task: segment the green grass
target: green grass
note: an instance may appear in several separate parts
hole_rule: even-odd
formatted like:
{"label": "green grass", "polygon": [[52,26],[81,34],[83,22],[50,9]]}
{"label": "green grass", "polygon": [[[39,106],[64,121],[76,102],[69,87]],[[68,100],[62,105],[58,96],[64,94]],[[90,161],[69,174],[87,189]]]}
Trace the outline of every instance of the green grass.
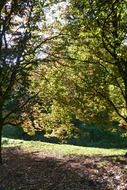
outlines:
{"label": "green grass", "polygon": [[40,151],[46,154],[53,156],[58,155],[56,156],[61,155],[65,156],[68,155],[86,155],[90,156],[99,155],[105,156],[114,155],[124,155],[127,151],[126,149],[116,149],[110,148],[112,149],[102,148],[84,147],[71,145],[59,144],[54,144],[42,142],[36,141],[30,141],[16,140],[7,138],[3,138],[3,147],[17,147],[17,146],[22,148],[26,148],[30,150],[31,151]]}

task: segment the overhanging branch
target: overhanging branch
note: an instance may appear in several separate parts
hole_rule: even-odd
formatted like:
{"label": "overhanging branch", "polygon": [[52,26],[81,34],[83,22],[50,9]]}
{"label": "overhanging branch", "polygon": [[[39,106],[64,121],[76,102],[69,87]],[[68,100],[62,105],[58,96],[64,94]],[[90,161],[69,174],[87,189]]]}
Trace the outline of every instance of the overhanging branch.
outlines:
{"label": "overhanging branch", "polygon": [[98,95],[99,95],[104,99],[110,104],[117,114],[118,115],[124,120],[126,121],[126,117],[125,117],[120,113],[118,109],[115,105],[111,99],[102,92],[98,91],[96,91]]}

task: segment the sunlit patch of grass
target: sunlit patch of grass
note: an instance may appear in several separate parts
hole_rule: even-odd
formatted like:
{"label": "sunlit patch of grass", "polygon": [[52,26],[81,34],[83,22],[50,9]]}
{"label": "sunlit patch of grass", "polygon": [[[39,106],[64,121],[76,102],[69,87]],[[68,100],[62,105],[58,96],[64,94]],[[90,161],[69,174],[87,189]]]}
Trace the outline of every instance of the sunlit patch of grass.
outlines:
{"label": "sunlit patch of grass", "polygon": [[62,156],[71,155],[85,155],[89,156],[100,155],[104,156],[113,155],[123,155],[127,152],[126,151],[125,149],[116,149],[110,148],[112,149],[106,148],[102,148],[84,147],[71,145],[61,144],[54,144],[37,141],[29,141],[17,140],[5,138],[3,138],[3,147],[14,147],[19,146],[17,147],[25,148],[29,149],[33,151],[40,151],[44,153],[52,156],[57,155],[64,155]]}

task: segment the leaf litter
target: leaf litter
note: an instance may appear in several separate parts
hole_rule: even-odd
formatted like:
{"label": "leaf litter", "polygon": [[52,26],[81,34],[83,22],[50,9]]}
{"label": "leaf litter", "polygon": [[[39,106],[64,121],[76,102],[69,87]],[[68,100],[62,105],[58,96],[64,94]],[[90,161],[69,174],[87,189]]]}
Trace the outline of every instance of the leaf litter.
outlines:
{"label": "leaf litter", "polygon": [[22,149],[18,147],[11,148],[3,148],[3,166],[0,166],[0,189],[5,190],[66,190],[127,190],[127,158],[124,156],[81,156],[69,155],[71,156],[55,155],[45,154],[41,151],[32,151],[31,149],[25,148]]}

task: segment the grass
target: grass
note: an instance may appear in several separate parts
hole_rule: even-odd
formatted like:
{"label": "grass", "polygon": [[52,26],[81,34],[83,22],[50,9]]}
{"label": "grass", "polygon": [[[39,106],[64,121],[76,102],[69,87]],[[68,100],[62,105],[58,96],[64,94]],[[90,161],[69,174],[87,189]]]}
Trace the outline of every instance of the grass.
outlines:
{"label": "grass", "polygon": [[2,143],[3,141],[3,147],[17,147],[17,146],[22,148],[26,148],[32,151],[40,151],[44,153],[42,154],[47,154],[53,156],[58,155],[56,156],[61,155],[65,156],[68,155],[85,155],[89,156],[100,155],[104,156],[117,155],[124,155],[127,151],[126,149],[107,148],[102,148],[84,147],[71,145],[61,144],[54,144],[37,141],[30,141],[16,140],[7,138],[3,138]]}

